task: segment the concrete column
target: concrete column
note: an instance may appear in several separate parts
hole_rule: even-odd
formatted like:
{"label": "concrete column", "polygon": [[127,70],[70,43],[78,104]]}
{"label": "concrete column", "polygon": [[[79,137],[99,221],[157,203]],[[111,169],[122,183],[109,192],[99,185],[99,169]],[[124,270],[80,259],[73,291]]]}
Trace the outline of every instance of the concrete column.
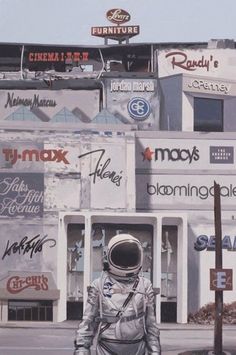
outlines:
{"label": "concrete column", "polygon": [[[154,256],[153,261],[153,286],[158,288],[161,289],[161,252],[162,232],[162,218],[157,217],[159,218],[156,219],[156,224],[154,224],[154,228],[153,253]],[[161,323],[161,297],[160,292],[156,297],[156,317],[157,323]]]}
{"label": "concrete column", "polygon": [[63,214],[59,218],[58,238],[57,245],[57,286],[60,291],[60,297],[57,304],[58,304],[57,311],[55,317],[56,321],[59,322],[66,320],[67,312],[66,308],[67,296],[67,232],[66,234],[67,225],[65,222]]}
{"label": "concrete column", "polygon": [[1,300],[1,321],[2,323],[6,323],[8,320],[8,300]]}
{"label": "concrete column", "polygon": [[85,229],[84,250],[84,278],[83,283],[84,281],[83,300],[84,307],[87,299],[87,287],[91,284],[92,274],[91,276],[92,270],[92,256],[91,258],[92,252],[92,240],[91,242],[92,234],[92,225],[91,216],[88,212],[85,217]]}
{"label": "concrete column", "polygon": [[184,216],[178,226],[178,237],[177,272],[177,281],[178,279],[177,286],[177,323],[187,323],[188,304],[188,300],[187,296],[188,292],[188,262],[187,245],[188,247],[187,238],[188,234],[187,233],[187,220]]}

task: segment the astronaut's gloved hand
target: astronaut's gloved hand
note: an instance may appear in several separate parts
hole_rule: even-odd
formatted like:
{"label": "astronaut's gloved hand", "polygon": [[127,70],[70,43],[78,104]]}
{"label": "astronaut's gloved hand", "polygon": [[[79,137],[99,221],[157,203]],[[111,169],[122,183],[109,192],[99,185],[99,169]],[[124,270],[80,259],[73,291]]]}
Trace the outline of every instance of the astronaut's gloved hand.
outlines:
{"label": "astronaut's gloved hand", "polygon": [[91,355],[90,349],[87,349],[83,347],[77,347],[74,351],[73,355]]}
{"label": "astronaut's gloved hand", "polygon": [[90,348],[87,348],[82,345],[78,345],[75,339],[74,341],[74,345],[75,349],[73,355],[91,355]]}

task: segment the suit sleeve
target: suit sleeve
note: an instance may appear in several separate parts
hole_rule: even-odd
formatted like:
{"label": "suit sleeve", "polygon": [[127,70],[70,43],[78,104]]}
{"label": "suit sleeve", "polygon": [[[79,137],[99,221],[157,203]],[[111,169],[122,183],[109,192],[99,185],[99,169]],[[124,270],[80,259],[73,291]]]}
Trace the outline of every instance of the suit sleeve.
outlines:
{"label": "suit sleeve", "polygon": [[152,285],[150,281],[148,279],[148,282],[146,290],[147,299],[146,316],[146,340],[148,352],[148,354],[152,354],[159,355],[161,354],[160,337],[160,331],[157,325],[156,321],[154,303],[154,294]]}
{"label": "suit sleeve", "polygon": [[98,325],[96,321],[96,317],[98,316],[99,310],[99,290],[95,280],[89,288],[88,292],[88,296],[83,316],[82,322],[80,323],[76,332],[75,345],[76,350],[75,354],[80,355],[90,354],[90,348],[93,342],[94,336],[95,336]]}

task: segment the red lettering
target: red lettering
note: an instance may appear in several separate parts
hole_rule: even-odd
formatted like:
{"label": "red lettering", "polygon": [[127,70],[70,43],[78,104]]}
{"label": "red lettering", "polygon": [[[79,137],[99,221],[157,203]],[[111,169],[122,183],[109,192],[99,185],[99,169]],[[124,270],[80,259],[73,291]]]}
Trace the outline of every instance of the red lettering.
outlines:
{"label": "red lettering", "polygon": [[30,52],[29,55],[29,60],[30,62],[34,61],[34,54]]}
{"label": "red lettering", "polygon": [[59,53],[56,52],[54,57],[54,61],[57,61],[58,63],[59,59]]}
{"label": "red lettering", "polygon": [[72,53],[71,52],[67,52],[66,55],[68,60],[72,60]]}
{"label": "red lettering", "polygon": [[48,53],[48,61],[54,61],[54,52],[50,53]]}
{"label": "red lettering", "polygon": [[35,56],[35,61],[43,61],[43,53],[36,53]]}
{"label": "red lettering", "polygon": [[20,292],[27,288],[32,287],[37,291],[41,290],[45,291],[48,290],[48,278],[43,275],[37,275],[32,276],[28,276],[24,278],[20,278],[19,276],[13,276],[8,279],[7,283],[6,288],[9,293],[15,294]]}
{"label": "red lettering", "polygon": [[84,61],[88,61],[88,59],[89,53],[87,52],[82,52],[82,60]]}
{"label": "red lettering", "polygon": [[79,61],[80,59],[80,52],[74,52],[73,57],[74,61]]}

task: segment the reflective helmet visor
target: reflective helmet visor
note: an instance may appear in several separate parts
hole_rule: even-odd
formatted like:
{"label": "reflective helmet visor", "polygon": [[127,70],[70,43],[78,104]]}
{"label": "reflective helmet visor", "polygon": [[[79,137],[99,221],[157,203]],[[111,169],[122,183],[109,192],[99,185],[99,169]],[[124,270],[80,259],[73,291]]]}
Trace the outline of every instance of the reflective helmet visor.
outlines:
{"label": "reflective helmet visor", "polygon": [[141,261],[141,246],[137,243],[132,241],[128,241],[126,242],[118,243],[112,248],[110,256],[110,259],[113,264],[121,268],[130,268],[134,267],[139,266],[139,265]]}

